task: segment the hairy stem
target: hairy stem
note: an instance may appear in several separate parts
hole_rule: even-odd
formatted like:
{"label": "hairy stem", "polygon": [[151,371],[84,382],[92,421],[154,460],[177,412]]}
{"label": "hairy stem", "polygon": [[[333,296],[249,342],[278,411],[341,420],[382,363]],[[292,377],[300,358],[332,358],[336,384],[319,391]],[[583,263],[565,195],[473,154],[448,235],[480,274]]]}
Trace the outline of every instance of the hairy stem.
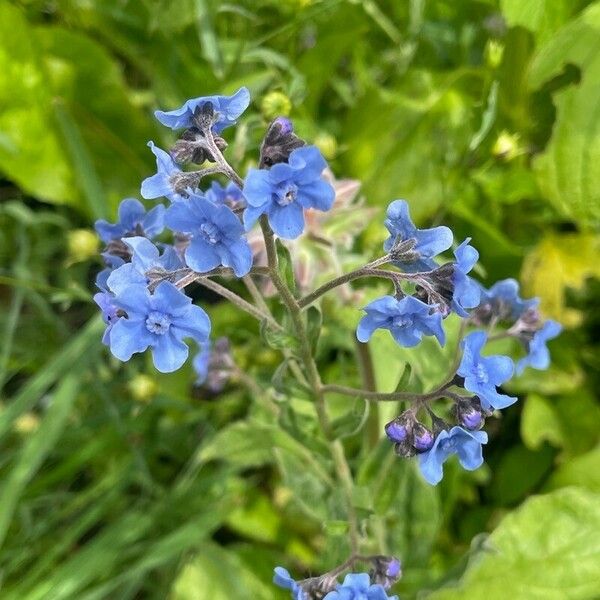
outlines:
{"label": "hairy stem", "polygon": [[[358,361],[363,387],[366,391],[376,392],[377,388],[373,363],[370,351],[368,344],[363,343],[355,340]],[[379,411],[376,402],[369,412],[366,427],[366,440],[369,448],[373,448],[377,444],[380,435],[379,422]]]}
{"label": "hairy stem", "polygon": [[194,281],[220,295],[228,300],[245,312],[253,316],[260,321],[264,321],[268,322],[270,326],[279,331],[283,331],[283,328],[269,314],[265,313],[230,290],[229,289],[210,279],[205,277],[197,277]]}
{"label": "hairy stem", "polygon": [[326,438],[330,441],[329,446],[337,476],[342,486],[346,504],[350,530],[350,544],[353,554],[357,553],[359,541],[358,519],[353,502],[353,481],[351,472],[340,440],[333,439],[331,424],[327,413],[324,394],[320,377],[313,355],[305,324],[302,315],[301,307],[279,274],[277,256],[273,233],[264,214],[259,221],[263,233],[271,279],[288,310],[300,345],[300,355],[306,372],[306,376],[315,398],[315,406],[319,422]]}
{"label": "hairy stem", "polygon": [[322,390],[325,393],[336,393],[349,396],[362,398],[366,400],[375,402],[390,401],[399,401],[404,400],[414,402],[425,402],[446,396],[446,391],[452,384],[452,382],[447,382],[431,392],[426,393],[398,392],[387,393],[372,391],[334,384],[323,385]]}

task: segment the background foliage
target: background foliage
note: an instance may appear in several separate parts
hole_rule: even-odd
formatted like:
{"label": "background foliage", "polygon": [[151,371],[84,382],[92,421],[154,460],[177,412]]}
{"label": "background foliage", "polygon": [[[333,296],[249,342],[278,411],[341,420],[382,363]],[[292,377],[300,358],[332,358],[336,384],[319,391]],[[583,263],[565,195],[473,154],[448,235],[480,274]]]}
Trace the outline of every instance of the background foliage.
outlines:
{"label": "background foliage", "polygon": [[[600,3],[581,0],[364,0],[140,0],[6,0],[0,4],[0,323],[2,339],[0,350],[0,587],[2,599],[172,598],[176,599],[283,598],[270,584],[272,566],[284,563],[296,572],[315,573],[335,565],[346,524],[336,519],[336,498],[329,495],[318,439],[312,441],[317,463],[307,468],[307,451],[299,431],[311,429],[311,419],[274,428],[259,395],[235,380],[217,397],[192,387],[191,370],[160,376],[143,357],[119,366],[100,344],[101,323],[89,294],[100,263],[89,229],[95,217],[113,217],[120,198],[138,195],[140,181],[155,168],[145,141],[170,142],[151,116],[151,109],[175,107],[189,97],[249,86],[255,102],[230,141],[234,162],[255,151],[270,114],[262,99],[271,91],[281,91],[291,99],[291,116],[302,136],[318,141],[337,174],[362,180],[364,197],[377,214],[353,248],[356,258],[377,256],[384,235],[380,216],[390,199],[407,198],[417,222],[450,224],[459,238],[470,234],[482,257],[479,277],[485,284],[518,273],[526,293],[541,296],[543,311],[569,328],[552,347],[555,362],[547,373],[529,372],[510,385],[521,401],[493,423],[486,466],[472,475],[452,468],[437,489],[422,483],[411,462],[391,461],[388,443],[378,444],[367,456],[351,426],[345,439],[359,466],[356,505],[391,551],[403,558],[405,576],[397,588],[402,597],[461,598],[595,598],[600,587],[600,409],[598,401],[600,154]],[[256,325],[227,305],[207,296],[215,334],[230,336],[241,371],[266,389],[280,358],[260,338]],[[448,366],[434,345],[395,355],[381,336],[373,347],[380,389],[394,389],[408,359],[414,363],[409,385],[428,387]],[[327,378],[352,378],[352,330],[359,312],[326,305],[319,358]],[[339,407],[343,427],[361,407]],[[302,398],[292,390],[292,401],[302,413]]]}

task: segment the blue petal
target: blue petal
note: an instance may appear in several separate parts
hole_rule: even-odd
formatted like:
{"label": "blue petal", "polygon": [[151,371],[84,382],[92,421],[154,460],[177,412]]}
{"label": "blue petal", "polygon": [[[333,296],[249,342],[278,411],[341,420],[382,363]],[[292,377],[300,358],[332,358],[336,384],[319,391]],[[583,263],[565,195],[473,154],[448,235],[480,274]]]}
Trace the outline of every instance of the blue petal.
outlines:
{"label": "blue petal", "polygon": [[249,231],[255,224],[260,216],[266,212],[268,205],[264,205],[260,207],[255,207],[247,206],[244,212],[243,216],[244,226],[246,231]]}
{"label": "blue petal", "polygon": [[243,277],[250,271],[253,261],[253,255],[250,247],[245,239],[240,239],[228,246],[229,260],[222,265],[233,268],[234,272],[237,277]]}
{"label": "blue petal", "polygon": [[152,350],[153,362],[158,371],[165,373],[172,372],[180,368],[185,362],[188,356],[189,350],[186,344],[178,340],[170,331],[163,335],[156,335]]}
{"label": "blue petal", "polygon": [[140,192],[142,197],[146,199],[154,199],[162,197],[168,197],[174,192],[167,177],[161,173],[157,173],[143,180],[141,186]]}
{"label": "blue petal", "polygon": [[327,164],[320,151],[316,146],[303,146],[292,151],[287,162],[291,168],[298,172],[294,177],[295,181],[300,184],[304,184],[320,177]]}
{"label": "blue petal", "polygon": [[496,355],[498,356],[483,357],[481,361],[489,375],[490,382],[497,386],[501,385],[512,377],[514,372],[514,366],[513,362],[509,357]]}
{"label": "blue petal", "polygon": [[335,199],[335,190],[329,183],[321,179],[319,179],[299,188],[298,192],[297,201],[305,208],[315,208],[322,211],[327,211],[331,209]]}
{"label": "blue petal", "polygon": [[107,280],[107,286],[114,294],[123,294],[130,285],[140,285],[145,286],[147,282],[146,278],[138,271],[132,263],[127,263],[111,272]]}
{"label": "blue petal", "polygon": [[366,314],[368,315],[363,316],[359,323],[357,327],[356,336],[359,341],[365,343],[369,341],[372,335],[376,329],[380,327],[380,322],[372,317],[373,316]]}
{"label": "blue petal", "polygon": [[113,355],[120,360],[124,361],[128,361],[133,354],[145,351],[149,345],[153,342],[153,337],[147,329],[143,321],[132,321],[121,317],[112,327],[110,337],[110,349]]}
{"label": "blue petal", "polygon": [[152,238],[160,234],[164,228],[164,222],[165,208],[163,204],[158,204],[147,213],[142,222],[142,228],[146,236]]}
{"label": "blue petal", "polygon": [[165,223],[172,231],[189,232],[196,228],[199,224],[190,206],[189,202],[180,202],[171,204],[166,211],[165,216]]}
{"label": "blue petal", "polygon": [[265,170],[254,169],[250,169],[244,182],[243,193],[249,206],[260,207],[267,205],[272,201],[272,197],[273,189],[269,179],[269,172]]}
{"label": "blue petal", "polygon": [[132,284],[119,291],[114,300],[114,304],[127,312],[129,319],[138,318],[138,319],[145,318],[150,308],[150,295],[145,285],[137,284]]}
{"label": "blue petal", "polygon": [[221,259],[214,246],[210,244],[200,237],[194,237],[185,251],[185,260],[187,265],[193,270],[200,273],[205,273],[221,265]]}
{"label": "blue petal", "polygon": [[187,337],[192,337],[197,343],[205,343],[209,338],[211,327],[211,322],[206,312],[199,306],[191,304],[184,315],[173,319],[172,328],[175,336],[180,340]]}
{"label": "blue petal", "polygon": [[140,274],[144,274],[158,263],[159,256],[159,252],[155,245],[146,238],[138,236],[127,238],[123,238],[123,242],[132,249],[133,253],[132,260],[133,265]]}
{"label": "blue petal", "polygon": [[180,290],[176,286],[169,282],[163,280],[156,288],[151,298],[151,305],[153,310],[159,311],[177,317],[187,314],[188,309],[191,305],[191,299]]}
{"label": "blue petal", "polygon": [[301,234],[304,228],[304,216],[302,207],[298,203],[294,202],[286,206],[281,206],[275,203],[271,205],[268,214],[269,218],[269,222],[275,233],[280,237],[286,239],[295,239]]}

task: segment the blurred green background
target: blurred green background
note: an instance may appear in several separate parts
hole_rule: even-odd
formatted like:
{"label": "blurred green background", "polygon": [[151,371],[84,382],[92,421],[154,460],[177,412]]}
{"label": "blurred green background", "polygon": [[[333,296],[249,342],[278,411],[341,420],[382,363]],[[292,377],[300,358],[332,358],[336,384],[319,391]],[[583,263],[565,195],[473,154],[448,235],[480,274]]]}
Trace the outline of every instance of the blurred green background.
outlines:
{"label": "blurred green background", "polygon": [[[114,219],[120,199],[139,195],[139,182],[155,170],[148,139],[166,147],[174,139],[151,117],[154,108],[174,108],[190,97],[249,87],[254,101],[238,127],[226,132],[231,160],[243,169],[255,155],[264,127],[275,114],[288,112],[300,135],[319,144],[337,176],[361,180],[365,202],[375,210],[365,231],[352,243],[352,259],[378,256],[385,232],[380,221],[390,200],[406,198],[419,225],[448,223],[460,240],[469,234],[482,255],[477,277],[486,285],[508,276],[518,276],[527,295],[540,295],[544,314],[562,322],[568,329],[552,347],[555,362],[548,372],[528,372],[508,387],[521,401],[491,422],[486,466],[472,475],[450,467],[442,485],[431,489],[416,475],[413,463],[397,461],[383,485],[375,479],[384,446],[365,458],[356,435],[345,439],[360,483],[357,505],[380,528],[388,549],[403,558],[405,577],[397,588],[402,597],[461,598],[598,598],[600,594],[600,411],[599,403],[600,259],[600,2],[577,0],[232,0],[37,0],[14,2],[0,0],[0,388],[0,598],[21,600],[167,598],[209,600],[287,597],[270,584],[272,566],[281,563],[300,576],[333,567],[343,525],[332,514],[300,442],[261,421],[260,394],[237,379],[218,396],[194,387],[190,368],[171,375],[157,375],[145,355],[120,366],[100,343],[102,325],[90,297],[101,261],[91,227],[96,217]],[[216,335],[230,336],[237,364],[249,379],[266,388],[281,358],[260,339],[255,323],[214,297],[206,297]],[[357,307],[333,308],[320,352],[320,365],[330,378],[350,377]],[[428,370],[435,357],[426,350],[405,355],[420,386],[438,381]],[[375,362],[399,376],[404,359],[389,368],[391,352],[374,345]]]}

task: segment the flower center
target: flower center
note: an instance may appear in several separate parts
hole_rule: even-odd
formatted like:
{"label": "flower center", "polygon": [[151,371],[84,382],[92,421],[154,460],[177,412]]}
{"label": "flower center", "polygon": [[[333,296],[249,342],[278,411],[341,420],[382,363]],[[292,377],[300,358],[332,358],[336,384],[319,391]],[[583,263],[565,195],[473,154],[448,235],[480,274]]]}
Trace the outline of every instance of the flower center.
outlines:
{"label": "flower center", "polygon": [[392,317],[391,322],[392,327],[396,328],[409,327],[413,326],[413,321],[410,317],[406,316],[395,316],[397,317]]}
{"label": "flower center", "polygon": [[489,379],[488,375],[486,370],[482,364],[477,364],[475,371],[475,375],[479,383],[488,383]]}
{"label": "flower center", "polygon": [[297,194],[298,189],[296,185],[292,183],[284,183],[279,185],[275,195],[277,203],[281,206],[287,206],[296,200]]}
{"label": "flower center", "polygon": [[168,332],[171,322],[169,316],[161,312],[153,311],[148,316],[146,320],[146,326],[148,330],[152,333],[159,335],[163,335]]}
{"label": "flower center", "polygon": [[207,221],[200,226],[200,231],[206,241],[210,244],[215,244],[219,242],[221,237],[220,232],[217,226],[213,223]]}

